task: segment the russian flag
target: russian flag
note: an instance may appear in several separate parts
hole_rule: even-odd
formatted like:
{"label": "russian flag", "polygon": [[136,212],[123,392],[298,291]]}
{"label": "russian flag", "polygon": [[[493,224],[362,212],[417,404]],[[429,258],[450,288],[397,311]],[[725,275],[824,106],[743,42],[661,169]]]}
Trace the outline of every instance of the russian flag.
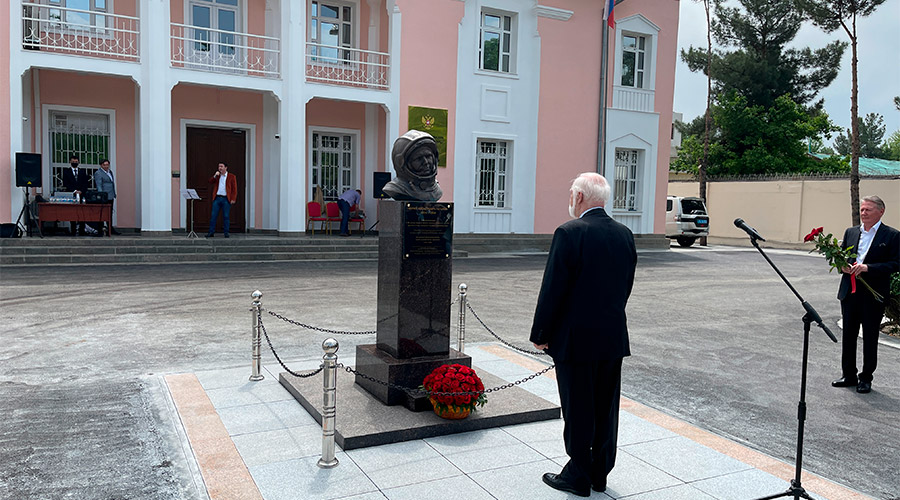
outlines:
{"label": "russian flag", "polygon": [[615,0],[606,0],[604,8],[603,17],[607,22],[610,29],[614,28],[615,24],[614,12]]}

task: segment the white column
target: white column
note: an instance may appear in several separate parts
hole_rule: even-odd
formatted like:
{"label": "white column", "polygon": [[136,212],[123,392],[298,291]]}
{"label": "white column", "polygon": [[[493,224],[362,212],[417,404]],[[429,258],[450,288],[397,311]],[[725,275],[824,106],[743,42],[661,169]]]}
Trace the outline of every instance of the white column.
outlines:
{"label": "white column", "polygon": [[23,190],[15,185],[16,166],[15,161],[15,152],[24,151],[24,126],[31,124],[23,122],[24,111],[23,94],[23,80],[22,76],[26,68],[16,64],[14,54],[20,51],[22,46],[22,30],[23,24],[21,20],[22,8],[18,2],[8,2],[10,24],[8,46],[0,50],[8,50],[10,58],[9,71],[9,95],[1,97],[9,100],[9,165],[9,211],[7,216],[7,206],[0,210],[0,219],[4,222],[14,222],[23,206],[24,200]]}
{"label": "white column", "polygon": [[278,190],[278,230],[280,234],[298,233],[305,230],[305,207],[308,195],[306,181],[306,144],[305,49],[305,8],[304,3],[285,0],[282,4],[282,71],[285,84],[279,119],[280,137],[280,170]]}
{"label": "white column", "polygon": [[[390,155],[393,142],[401,135],[400,112],[400,72],[401,50],[401,33],[402,21],[399,7],[395,5],[391,7],[389,2],[391,10],[389,32],[390,44],[389,48],[390,58],[390,92],[391,96],[386,111],[387,132],[386,137],[386,164],[390,172],[395,173]],[[402,133],[407,132],[404,124]]]}
{"label": "white column", "polygon": [[169,2],[165,0],[145,0],[140,2],[141,33],[140,37],[141,51],[141,68],[139,86],[140,163],[139,168],[140,227],[142,232],[172,232],[172,189],[171,90],[172,86],[169,79],[169,49],[170,45]]}

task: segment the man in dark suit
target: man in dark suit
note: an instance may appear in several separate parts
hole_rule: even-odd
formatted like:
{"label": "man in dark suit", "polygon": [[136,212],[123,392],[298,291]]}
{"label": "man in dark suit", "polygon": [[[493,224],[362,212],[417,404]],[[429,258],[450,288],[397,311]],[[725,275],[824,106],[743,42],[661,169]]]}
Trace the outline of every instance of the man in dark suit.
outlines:
{"label": "man in dark suit", "polygon": [[621,367],[623,358],[630,355],[625,309],[633,284],[637,257],[633,235],[628,228],[612,219],[603,209],[610,196],[610,188],[605,178],[595,173],[583,173],[574,181],[570,190],[569,211],[573,219],[559,226],[554,234],[535,313],[530,339],[538,349],[545,350],[555,362],[562,412],[565,423],[564,434],[565,447],[570,460],[559,474],[545,473],[542,480],[552,488],[588,497],[591,490],[605,491],[607,476],[615,464],[617,441]]}
{"label": "man in dark suit", "polygon": [[[885,211],[885,204],[878,196],[866,196],[860,202],[860,215],[861,225],[848,228],[844,233],[842,247],[855,249],[857,257],[851,260],[851,266],[844,269],[837,298],[841,301],[842,321],[842,377],[832,382],[835,387],[855,387],[858,393],[869,393],[877,363],[877,349],[881,323],[885,309],[885,302],[890,296],[890,284],[891,274],[900,270],[900,232],[882,223],[881,219]],[[863,369],[857,375],[857,337],[861,325],[863,333]],[[880,303],[867,288],[861,285],[853,292],[855,277],[863,278],[885,300]]]}
{"label": "man in dark suit", "polygon": [[[75,155],[71,155],[69,159],[71,169],[63,169],[63,185],[66,191],[71,192],[83,197],[89,188],[89,175],[85,168],[79,168],[79,158]],[[85,231],[84,226],[84,222],[78,222],[72,221],[70,223],[73,234],[77,234],[84,235]]]}

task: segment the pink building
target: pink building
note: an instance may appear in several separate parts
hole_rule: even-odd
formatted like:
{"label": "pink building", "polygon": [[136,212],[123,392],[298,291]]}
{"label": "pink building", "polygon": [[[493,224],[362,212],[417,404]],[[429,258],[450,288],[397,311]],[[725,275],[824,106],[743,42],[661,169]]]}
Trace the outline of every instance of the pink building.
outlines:
{"label": "pink building", "polygon": [[[110,158],[117,182],[116,226],[154,234],[191,227],[191,214],[180,190],[194,187],[206,199],[207,181],[222,160],[237,177],[240,195],[232,213],[233,231],[296,233],[306,230],[306,204],[319,186],[328,200],[358,186],[364,193],[363,209],[376,216],[372,173],[392,170],[389,155],[393,140],[411,127],[429,130],[446,146],[438,176],[446,201],[455,201],[456,233],[549,233],[566,218],[567,186],[579,172],[601,170],[615,187],[609,212],[638,234],[663,233],[679,4],[677,0],[622,0],[615,8],[616,27],[609,31],[605,141],[600,141],[603,2],[594,0],[13,0],[0,4],[8,9],[10,22],[0,24],[0,80],[0,152],[0,222],[14,221],[23,204],[23,189],[16,186],[15,152],[41,153],[43,197],[61,186],[61,173],[72,153],[80,155],[82,167],[97,168],[100,158]],[[195,228],[205,228],[210,205],[195,204]]]}

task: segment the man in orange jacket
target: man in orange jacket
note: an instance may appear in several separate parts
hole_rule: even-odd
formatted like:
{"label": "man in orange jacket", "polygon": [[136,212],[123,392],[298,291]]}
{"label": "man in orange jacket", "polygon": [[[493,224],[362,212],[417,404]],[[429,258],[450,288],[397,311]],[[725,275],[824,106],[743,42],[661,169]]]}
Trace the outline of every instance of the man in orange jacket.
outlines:
{"label": "man in orange jacket", "polygon": [[220,162],[216,173],[209,179],[208,183],[213,185],[212,190],[214,195],[209,230],[206,237],[210,238],[214,236],[217,219],[221,210],[223,217],[224,238],[229,238],[230,221],[229,216],[231,206],[236,202],[237,190],[237,184],[234,175],[228,174],[226,163]]}

